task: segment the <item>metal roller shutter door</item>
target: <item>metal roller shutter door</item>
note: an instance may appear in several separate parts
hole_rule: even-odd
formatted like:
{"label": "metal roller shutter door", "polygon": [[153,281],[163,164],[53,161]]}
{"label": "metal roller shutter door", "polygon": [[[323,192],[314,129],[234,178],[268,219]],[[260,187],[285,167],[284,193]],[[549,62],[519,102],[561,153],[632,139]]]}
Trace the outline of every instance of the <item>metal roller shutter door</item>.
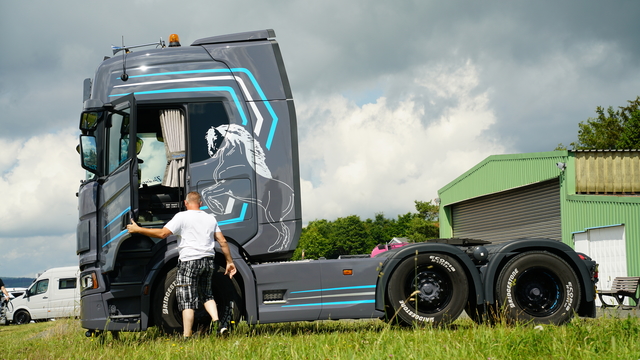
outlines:
{"label": "metal roller shutter door", "polygon": [[558,178],[548,181],[476,198],[456,204],[452,206],[453,233],[456,238],[470,238],[486,240],[498,243],[524,237],[537,237],[548,238],[561,241],[560,187]]}

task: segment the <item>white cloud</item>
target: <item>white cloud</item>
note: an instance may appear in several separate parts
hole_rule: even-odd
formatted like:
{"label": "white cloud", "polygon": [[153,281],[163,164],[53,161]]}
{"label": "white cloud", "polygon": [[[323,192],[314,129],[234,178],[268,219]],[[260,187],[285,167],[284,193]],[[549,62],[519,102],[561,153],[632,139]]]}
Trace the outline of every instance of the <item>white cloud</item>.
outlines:
{"label": "white cloud", "polygon": [[75,149],[78,142],[76,130],[69,128],[53,134],[42,134],[27,139],[3,140],[1,145],[8,144],[3,150],[0,156],[2,171],[0,179],[0,192],[3,196],[3,205],[0,209],[0,218],[4,220],[0,229],[0,237],[54,236],[68,232],[74,228],[77,221],[77,199],[74,194],[78,191],[79,180],[85,175],[79,164],[79,157]]}
{"label": "white cloud", "polygon": [[[460,67],[439,66],[416,70],[415,89],[405,100],[391,106],[383,96],[374,103],[357,106],[353,101],[337,95],[298,102],[298,116],[304,130],[300,142],[303,214],[305,222],[318,218],[332,219],[353,214],[371,218],[376,212],[383,212],[389,217],[415,210],[413,200],[427,201],[436,197],[438,189],[489,155],[504,152],[504,148],[485,136],[483,132],[497,121],[489,106],[487,90],[478,92],[477,71],[470,61]],[[439,118],[433,120],[425,111],[425,104],[416,100],[427,96],[432,101],[456,104],[443,110]]]}

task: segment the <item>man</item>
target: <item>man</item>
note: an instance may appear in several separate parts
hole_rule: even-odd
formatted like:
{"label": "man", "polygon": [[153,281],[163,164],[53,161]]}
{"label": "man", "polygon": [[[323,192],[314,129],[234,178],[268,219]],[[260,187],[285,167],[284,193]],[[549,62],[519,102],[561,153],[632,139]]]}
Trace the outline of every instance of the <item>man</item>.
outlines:
{"label": "man", "polygon": [[[185,338],[191,337],[194,319],[199,300],[203,302],[205,308],[215,323],[219,321],[216,305],[212,294],[211,283],[215,268],[214,258],[215,252],[215,240],[219,243],[226,260],[226,269],[225,274],[232,278],[236,271],[227,242],[219,227],[215,217],[200,210],[202,201],[199,193],[195,191],[188,193],[185,201],[186,211],[177,213],[162,229],[143,228],[139,226],[132,220],[127,227],[129,233],[135,233],[163,239],[173,234],[178,236],[179,261],[176,282],[176,295],[179,309],[182,313],[184,330],[183,334]],[[217,330],[222,335],[227,331],[227,327],[222,327]],[[203,298],[199,299],[200,294]]]}
{"label": "man", "polygon": [[8,292],[5,287],[4,283],[1,278],[0,281],[0,289],[4,294],[4,298],[0,300],[0,324],[4,325],[5,324],[7,323],[6,314],[6,304],[10,301],[10,297]]}
{"label": "man", "polygon": [[0,289],[5,296],[5,298],[4,300],[8,302],[10,300],[10,296],[6,288],[5,287],[4,283],[1,278],[0,281]]}

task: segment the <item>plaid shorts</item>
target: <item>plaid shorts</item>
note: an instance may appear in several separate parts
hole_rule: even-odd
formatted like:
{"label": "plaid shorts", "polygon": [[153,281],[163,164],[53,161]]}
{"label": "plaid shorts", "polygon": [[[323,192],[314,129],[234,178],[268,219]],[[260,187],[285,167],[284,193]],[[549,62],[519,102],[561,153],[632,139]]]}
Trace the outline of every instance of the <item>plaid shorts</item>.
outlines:
{"label": "plaid shorts", "polygon": [[179,310],[182,311],[185,309],[199,309],[199,303],[203,303],[214,299],[212,291],[212,283],[213,277],[216,267],[213,257],[206,257],[200,259],[182,262],[178,261],[178,270],[176,280],[176,294]]}

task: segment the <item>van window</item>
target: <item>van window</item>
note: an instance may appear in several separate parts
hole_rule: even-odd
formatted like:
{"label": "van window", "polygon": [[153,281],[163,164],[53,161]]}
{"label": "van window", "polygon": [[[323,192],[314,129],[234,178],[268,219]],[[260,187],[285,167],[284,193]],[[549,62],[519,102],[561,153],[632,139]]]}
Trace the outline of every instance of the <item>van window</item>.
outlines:
{"label": "van window", "polygon": [[39,281],[36,284],[29,289],[29,295],[36,295],[44,293],[46,293],[48,289],[48,286],[49,280],[47,279]]}
{"label": "van window", "polygon": [[76,284],[77,280],[76,278],[67,278],[65,279],[60,279],[59,282],[59,289],[71,289],[76,288]]}

